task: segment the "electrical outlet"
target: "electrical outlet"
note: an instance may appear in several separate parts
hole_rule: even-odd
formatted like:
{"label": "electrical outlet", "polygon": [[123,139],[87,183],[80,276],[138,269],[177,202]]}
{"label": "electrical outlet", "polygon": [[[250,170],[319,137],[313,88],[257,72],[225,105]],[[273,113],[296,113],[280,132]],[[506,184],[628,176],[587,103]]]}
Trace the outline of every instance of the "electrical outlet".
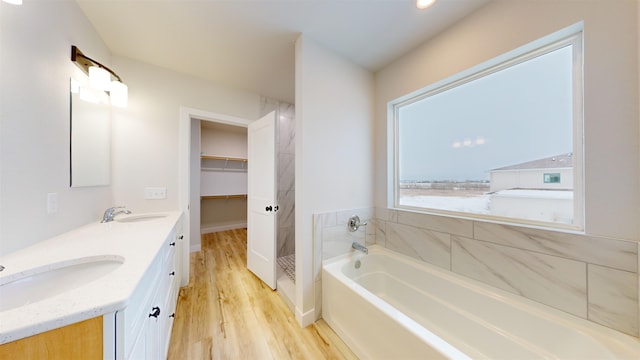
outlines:
{"label": "electrical outlet", "polygon": [[56,193],[48,193],[47,196],[47,214],[54,214],[58,212],[58,194]]}
{"label": "electrical outlet", "polygon": [[166,199],[166,187],[148,187],[146,188],[145,189],[145,199]]}

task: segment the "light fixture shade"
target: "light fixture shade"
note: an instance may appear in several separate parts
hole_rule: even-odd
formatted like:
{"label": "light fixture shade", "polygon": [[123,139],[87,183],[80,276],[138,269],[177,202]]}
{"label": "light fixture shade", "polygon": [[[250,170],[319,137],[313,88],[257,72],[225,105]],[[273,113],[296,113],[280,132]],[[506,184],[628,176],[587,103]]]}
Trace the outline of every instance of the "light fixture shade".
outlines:
{"label": "light fixture shade", "polygon": [[105,91],[109,91],[110,89],[111,74],[107,71],[97,66],[90,66],[89,69],[89,81],[91,86],[96,89]]}
{"label": "light fixture shade", "polygon": [[416,5],[418,9],[425,9],[429,7],[434,4],[436,0],[416,0]]}
{"label": "light fixture shade", "polygon": [[117,107],[126,108],[128,105],[128,89],[127,85],[115,80],[111,82],[110,98],[112,105]]}

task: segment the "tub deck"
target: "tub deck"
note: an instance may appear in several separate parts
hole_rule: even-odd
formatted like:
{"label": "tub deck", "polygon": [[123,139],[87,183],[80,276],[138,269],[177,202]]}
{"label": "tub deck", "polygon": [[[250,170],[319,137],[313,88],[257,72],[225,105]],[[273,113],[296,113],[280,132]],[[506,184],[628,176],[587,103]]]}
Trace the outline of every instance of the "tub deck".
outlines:
{"label": "tub deck", "polygon": [[[376,246],[370,248],[369,255],[351,254],[329,260],[323,265],[323,316],[327,322],[361,358],[421,358],[558,359],[640,359],[640,340],[555,309],[457,275]],[[360,267],[356,270],[355,263],[360,260]]]}

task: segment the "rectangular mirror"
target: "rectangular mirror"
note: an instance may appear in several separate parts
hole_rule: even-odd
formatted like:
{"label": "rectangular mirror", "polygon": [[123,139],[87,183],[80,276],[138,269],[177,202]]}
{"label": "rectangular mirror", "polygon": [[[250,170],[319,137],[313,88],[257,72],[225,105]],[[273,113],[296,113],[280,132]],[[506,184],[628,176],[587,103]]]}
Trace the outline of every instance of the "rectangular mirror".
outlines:
{"label": "rectangular mirror", "polygon": [[88,85],[88,79],[78,80],[72,78],[70,82],[70,97],[71,101],[70,124],[71,139],[70,150],[71,170],[70,187],[106,186],[110,184],[111,109],[108,97],[105,92],[91,89]]}

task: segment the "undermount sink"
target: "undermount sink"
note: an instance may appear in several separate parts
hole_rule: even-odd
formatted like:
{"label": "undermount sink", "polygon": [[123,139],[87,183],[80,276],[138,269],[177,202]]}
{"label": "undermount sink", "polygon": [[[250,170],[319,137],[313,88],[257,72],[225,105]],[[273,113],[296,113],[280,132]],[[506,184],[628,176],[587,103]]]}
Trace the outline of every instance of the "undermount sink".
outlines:
{"label": "undermount sink", "polygon": [[115,221],[120,222],[140,222],[154,220],[164,218],[168,215],[164,214],[139,214],[137,215],[133,215],[119,218],[115,219]]}
{"label": "undermount sink", "polygon": [[116,255],[106,255],[74,259],[27,272],[28,274],[17,279],[0,285],[0,312],[44,300],[65,292],[90,283],[112,272],[124,263],[124,257]]}

